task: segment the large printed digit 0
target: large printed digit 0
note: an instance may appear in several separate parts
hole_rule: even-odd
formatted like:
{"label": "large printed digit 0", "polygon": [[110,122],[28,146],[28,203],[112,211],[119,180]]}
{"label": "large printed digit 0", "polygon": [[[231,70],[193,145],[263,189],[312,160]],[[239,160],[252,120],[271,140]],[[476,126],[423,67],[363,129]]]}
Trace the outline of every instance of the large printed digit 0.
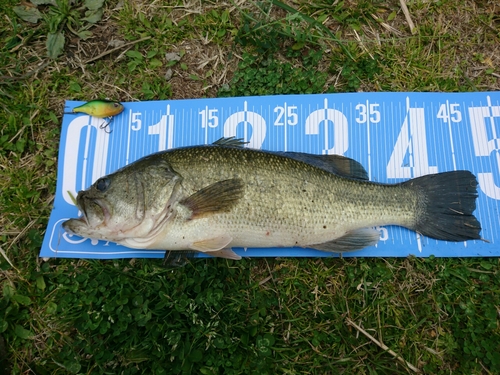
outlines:
{"label": "large printed digit 0", "polygon": [[[260,149],[266,136],[266,120],[259,114],[252,111],[248,111],[246,100],[244,103],[244,111],[237,112],[228,117],[224,124],[224,137],[235,137],[237,134],[237,129],[240,124],[243,124],[244,136],[244,140],[249,143],[245,146],[251,148]],[[252,130],[252,134],[250,138],[248,137],[249,126]]]}
{"label": "large printed digit 0", "polygon": [[[324,147],[322,151],[323,154],[337,154],[342,155],[348,150],[348,121],[344,114],[336,109],[328,108],[328,103],[326,98],[324,104],[324,108],[316,110],[310,113],[305,122],[305,133],[308,135],[316,135],[320,133],[320,125],[323,124],[324,128]],[[329,145],[329,133],[330,123],[333,123],[334,139],[332,148]]]}
{"label": "large printed digit 0", "polygon": [[[500,118],[500,106],[495,106],[491,105],[490,97],[488,97],[488,106],[474,107],[469,107],[469,114],[473,140],[475,156],[482,157],[487,157],[494,153],[496,154],[496,158],[497,178],[500,174],[500,134],[497,134],[497,130],[495,120]],[[480,188],[489,198],[500,200],[500,187],[495,184],[495,174],[492,172],[483,172],[477,174]],[[489,132],[491,137],[487,136]]]}
{"label": "large printed digit 0", "polygon": [[[85,189],[100,177],[106,174],[106,167],[110,133],[103,131],[99,128],[102,123],[102,119],[89,116],[79,116],[72,121],[68,127],[64,152],[64,162],[62,188],[63,199],[69,204],[74,205],[67,191],[74,193]],[[83,151],[83,167],[80,172],[77,170],[78,162],[81,151],[79,148],[82,131],[87,126],[85,143]],[[91,155],[93,158],[93,162],[91,178],[89,179],[87,175],[87,168],[88,160]],[[91,135],[95,133],[95,146],[94,150],[89,150],[92,143]],[[81,173],[81,186],[76,186],[78,179],[77,173]],[[93,133],[92,128],[96,129]]]}
{"label": "large printed digit 0", "polygon": [[[405,118],[389,161],[386,170],[388,178],[413,178],[428,174],[437,173],[438,169],[437,166],[429,166],[425,123],[424,108],[411,108],[407,97],[407,114]],[[405,155],[408,155],[408,166],[405,166]]]}

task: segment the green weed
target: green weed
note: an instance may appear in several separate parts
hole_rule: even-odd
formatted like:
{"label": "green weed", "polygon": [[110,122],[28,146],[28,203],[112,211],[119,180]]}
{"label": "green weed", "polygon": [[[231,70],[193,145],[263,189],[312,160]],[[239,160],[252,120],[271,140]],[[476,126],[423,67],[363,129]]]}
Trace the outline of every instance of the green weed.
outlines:
{"label": "green weed", "polygon": [[60,56],[64,49],[66,41],[65,31],[69,31],[74,35],[84,40],[91,37],[92,33],[89,29],[95,24],[100,21],[103,15],[103,8],[104,0],[87,0],[75,2],[67,0],[35,0],[32,2],[18,5],[13,8],[14,12],[24,21],[37,25],[41,20],[48,30],[46,44],[48,56],[54,59]]}
{"label": "green weed", "polygon": [[270,56],[267,58],[246,53],[243,55],[243,59],[238,66],[238,70],[234,75],[229,87],[222,88],[218,95],[223,96],[267,95],[278,94],[297,94],[316,93],[325,91],[325,86],[327,78],[326,74],[316,69],[318,62],[321,57],[322,53],[317,51],[310,51],[308,55],[301,60],[302,64],[294,64],[287,62],[282,62]]}

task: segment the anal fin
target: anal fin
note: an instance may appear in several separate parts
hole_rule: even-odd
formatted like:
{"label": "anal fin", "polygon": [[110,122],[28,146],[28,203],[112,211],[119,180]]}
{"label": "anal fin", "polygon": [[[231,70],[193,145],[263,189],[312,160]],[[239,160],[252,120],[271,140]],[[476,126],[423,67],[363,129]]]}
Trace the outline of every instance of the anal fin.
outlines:
{"label": "anal fin", "polygon": [[222,235],[217,237],[195,242],[189,246],[193,250],[199,251],[211,256],[223,258],[236,260],[240,260],[242,256],[240,256],[235,253],[229,248],[227,247],[233,238],[228,235]]}
{"label": "anal fin", "polygon": [[212,252],[216,251],[221,250],[227,247],[233,238],[227,234],[195,242],[189,245],[190,249],[202,252]]}
{"label": "anal fin", "polygon": [[207,252],[205,254],[215,257],[228,259],[235,260],[241,260],[241,257],[232,250],[228,248],[224,249],[218,250],[217,251]]}
{"label": "anal fin", "polygon": [[325,243],[309,245],[308,247],[322,251],[333,252],[345,252],[359,250],[377,244],[380,238],[380,232],[371,228],[362,228],[347,232],[344,236]]}

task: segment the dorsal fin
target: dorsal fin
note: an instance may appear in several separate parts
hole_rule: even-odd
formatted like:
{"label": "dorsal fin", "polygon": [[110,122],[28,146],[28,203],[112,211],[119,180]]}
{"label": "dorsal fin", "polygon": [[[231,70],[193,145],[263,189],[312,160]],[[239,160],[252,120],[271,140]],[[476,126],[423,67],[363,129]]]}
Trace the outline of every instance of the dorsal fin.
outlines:
{"label": "dorsal fin", "polygon": [[[313,165],[326,171],[332,173],[349,178],[364,180],[368,180],[368,174],[362,165],[358,162],[350,158],[340,155],[319,155],[297,152],[275,152],[276,154],[285,156]],[[245,144],[249,143],[240,138],[230,137],[223,137],[213,143],[215,145],[225,147],[238,147],[242,148]]]}
{"label": "dorsal fin", "polygon": [[214,144],[212,145],[231,147],[244,147],[244,145],[249,143],[250,142],[245,142],[242,138],[230,137],[223,137],[212,143]]}
{"label": "dorsal fin", "polygon": [[347,157],[339,155],[319,155],[296,152],[279,152],[279,154],[313,165],[326,171],[332,173],[348,178],[364,180],[368,180],[368,175],[365,169],[359,162]]}

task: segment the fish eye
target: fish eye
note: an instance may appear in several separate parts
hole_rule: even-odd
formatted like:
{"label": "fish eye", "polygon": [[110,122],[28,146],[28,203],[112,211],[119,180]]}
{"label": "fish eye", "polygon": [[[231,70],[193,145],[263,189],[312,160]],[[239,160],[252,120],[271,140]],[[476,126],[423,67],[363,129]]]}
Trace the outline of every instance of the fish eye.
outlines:
{"label": "fish eye", "polygon": [[96,189],[102,192],[106,191],[108,188],[110,184],[110,179],[106,177],[105,177],[97,180],[95,184]]}
{"label": "fish eye", "polygon": [[121,104],[116,102],[113,104],[115,108],[119,107],[120,105]]}

